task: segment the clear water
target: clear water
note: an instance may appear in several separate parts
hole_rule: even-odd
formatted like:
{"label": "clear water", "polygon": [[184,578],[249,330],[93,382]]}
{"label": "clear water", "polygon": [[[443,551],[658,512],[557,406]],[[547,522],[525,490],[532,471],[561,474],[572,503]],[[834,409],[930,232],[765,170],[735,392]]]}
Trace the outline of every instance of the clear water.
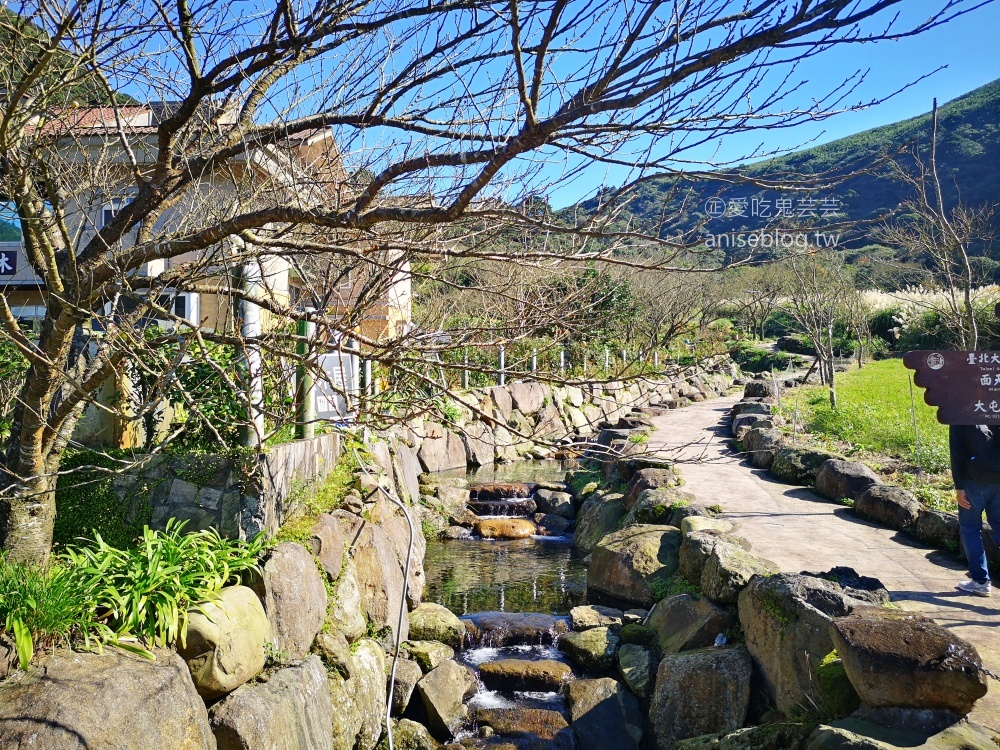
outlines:
{"label": "clear water", "polygon": [[457,477],[467,479],[470,484],[497,482],[530,482],[563,481],[568,470],[578,468],[578,463],[574,460],[524,460],[478,467],[470,471],[459,469],[434,473],[434,477]]}
{"label": "clear water", "polygon": [[586,603],[586,568],[583,564],[584,553],[575,550],[568,538],[535,537],[521,540],[432,540],[428,542],[425,563],[426,586],[423,600],[441,604],[460,615],[484,611],[535,612],[564,615],[575,606]]}
{"label": "clear water", "polygon": [[[471,709],[482,708],[532,708],[562,710],[566,706],[565,698],[558,692],[526,692],[516,691],[510,694],[489,690],[479,681],[477,693],[466,703]],[[472,648],[459,653],[456,660],[476,670],[478,679],[478,668],[480,664],[506,659],[551,660],[566,662],[564,655],[554,645],[525,645],[498,648],[488,647]]]}
{"label": "clear water", "polygon": [[[582,564],[585,554],[573,549],[571,537],[533,537],[519,540],[429,540],[424,562],[426,580],[423,601],[441,604],[460,615],[489,611],[542,613],[565,616],[575,606],[586,603],[586,567]],[[575,462],[553,461],[521,461],[505,465],[482,468],[465,476],[470,483],[563,481],[567,470],[577,467]],[[477,692],[468,702],[470,709],[499,708],[537,708],[565,710],[565,698],[559,693],[516,692],[509,694],[487,690],[480,680]],[[505,658],[565,660],[553,644],[503,647],[473,647],[460,652],[455,658],[477,671],[480,664]],[[459,737],[473,734],[471,727]]]}
{"label": "clear water", "polygon": [[[426,577],[424,600],[444,605],[459,615],[486,611],[533,612],[566,615],[572,607],[586,602],[586,569],[582,562],[585,555],[573,549],[570,539],[558,537],[534,537],[520,540],[429,540],[424,564]],[[455,476],[464,476],[470,483],[563,481],[567,471],[578,466],[576,461],[546,460],[527,460],[481,467],[471,472],[457,472]]]}

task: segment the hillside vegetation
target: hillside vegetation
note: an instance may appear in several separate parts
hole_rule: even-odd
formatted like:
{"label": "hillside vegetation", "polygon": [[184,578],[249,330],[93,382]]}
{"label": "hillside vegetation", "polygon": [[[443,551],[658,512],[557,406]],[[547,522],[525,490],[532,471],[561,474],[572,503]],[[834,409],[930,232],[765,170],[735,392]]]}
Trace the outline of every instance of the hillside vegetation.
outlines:
{"label": "hillside vegetation", "polygon": [[[940,107],[939,169],[947,201],[954,201],[959,194],[968,206],[994,202],[1000,194],[1000,79],[972,91]],[[773,178],[793,174],[811,176],[824,174],[841,175],[872,165],[888,155],[897,154],[902,165],[913,166],[912,149],[916,147],[926,159],[931,131],[931,117],[929,113],[778,158],[748,165],[739,169],[750,176]],[[727,187],[715,182],[695,183],[666,179],[644,183],[630,199],[626,214],[646,226],[655,226],[664,214],[664,202],[671,203],[670,218],[661,228],[663,235],[696,228],[705,218],[705,201],[717,195],[727,202],[737,199],[768,201],[772,214],[782,193],[748,186]],[[838,202],[840,210],[851,220],[871,219],[886,214],[912,195],[909,186],[882,169],[878,173],[858,176],[833,190],[816,193],[814,199],[832,198]],[[747,216],[727,216],[709,219],[705,231],[716,233],[757,229],[774,222],[774,218],[753,217],[749,211]],[[847,245],[858,246],[866,242],[861,231],[844,238]],[[583,211],[594,211],[600,196],[582,204]]]}

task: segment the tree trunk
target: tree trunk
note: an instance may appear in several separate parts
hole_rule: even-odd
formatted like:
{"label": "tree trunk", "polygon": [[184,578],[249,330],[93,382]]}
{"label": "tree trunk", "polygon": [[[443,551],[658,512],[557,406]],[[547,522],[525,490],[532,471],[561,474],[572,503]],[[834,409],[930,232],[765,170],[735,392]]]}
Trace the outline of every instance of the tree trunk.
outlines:
{"label": "tree trunk", "polygon": [[43,566],[48,564],[51,549],[55,516],[55,477],[47,475],[42,469],[22,484],[12,483],[0,491],[0,532],[2,536],[2,546],[11,560]]}

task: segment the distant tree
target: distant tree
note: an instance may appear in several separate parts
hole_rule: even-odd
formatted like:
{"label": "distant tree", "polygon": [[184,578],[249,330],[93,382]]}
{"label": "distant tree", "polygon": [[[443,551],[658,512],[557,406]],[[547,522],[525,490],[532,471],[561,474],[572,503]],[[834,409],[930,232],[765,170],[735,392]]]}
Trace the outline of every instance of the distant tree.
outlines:
{"label": "distant tree", "polygon": [[764,340],[766,323],[787,292],[789,281],[787,269],[779,264],[769,264],[762,266],[741,268],[731,282],[734,286],[732,301],[735,305],[744,328],[761,340]]}
{"label": "distant tree", "polygon": [[997,204],[988,204],[972,207],[963,204],[960,197],[949,206],[946,202],[938,167],[939,130],[937,100],[933,104],[929,161],[925,162],[917,149],[913,153],[913,168],[898,162],[894,165],[894,173],[912,187],[915,196],[901,206],[902,217],[894,223],[882,226],[873,231],[873,238],[880,243],[904,249],[910,258],[928,264],[934,283],[945,292],[946,307],[938,311],[949,329],[955,333],[958,346],[963,349],[977,349],[980,339],[974,304],[974,290],[991,277],[991,265],[976,257],[977,253],[985,255],[992,240],[991,232]]}
{"label": "distant tree", "polygon": [[817,361],[821,382],[828,387],[830,404],[833,409],[837,409],[837,398],[834,379],[836,350],[834,341],[835,325],[853,288],[844,270],[844,256],[835,252],[818,250],[805,256],[792,256],[785,260],[791,271],[789,290],[790,312],[803,332],[808,336],[817,353]]}

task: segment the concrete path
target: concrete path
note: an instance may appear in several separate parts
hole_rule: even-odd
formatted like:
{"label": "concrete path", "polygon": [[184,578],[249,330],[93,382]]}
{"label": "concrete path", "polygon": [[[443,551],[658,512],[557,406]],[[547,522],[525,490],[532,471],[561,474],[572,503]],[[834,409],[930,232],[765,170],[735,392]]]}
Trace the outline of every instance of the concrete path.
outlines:
{"label": "concrete path", "polygon": [[[953,587],[965,577],[965,567],[954,556],[922,545],[904,534],[866,522],[845,507],[826,501],[808,489],[778,483],[727,449],[729,408],[741,397],[729,396],[692,405],[653,419],[656,429],[651,435],[649,447],[664,456],[684,461],[680,468],[686,482],[685,488],[703,501],[722,504],[727,517],[743,525],[738,533],[750,541],[755,554],[775,562],[784,572],[824,571],[838,565],[850,566],[862,574],[880,579],[900,606],[930,617],[977,646],[987,669],[1000,674],[1000,589],[991,599],[963,595]],[[978,702],[971,719],[1000,732],[1000,683],[991,680],[989,693]]]}

